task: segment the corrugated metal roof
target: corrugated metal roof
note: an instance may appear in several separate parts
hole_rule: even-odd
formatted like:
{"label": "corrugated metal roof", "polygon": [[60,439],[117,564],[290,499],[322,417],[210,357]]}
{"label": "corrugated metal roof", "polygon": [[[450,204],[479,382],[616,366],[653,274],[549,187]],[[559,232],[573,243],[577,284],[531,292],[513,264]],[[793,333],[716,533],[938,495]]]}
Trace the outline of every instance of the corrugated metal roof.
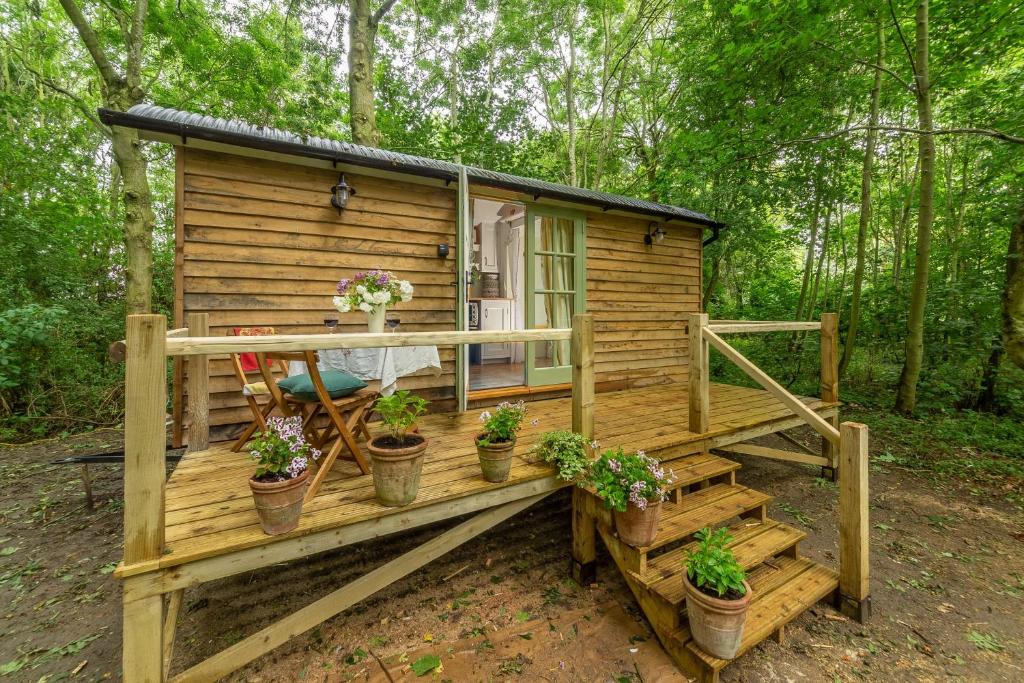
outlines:
{"label": "corrugated metal roof", "polygon": [[[399,153],[316,136],[304,136],[286,131],[152,105],[141,104],[131,107],[127,112],[99,109],[100,118],[109,125],[117,125],[205,140],[345,163],[457,181],[460,166],[455,163]],[[666,219],[673,218],[714,226],[716,221],[700,213],[684,208],[597,191],[466,166],[469,181],[564,201],[583,203],[601,207],[641,213]]]}

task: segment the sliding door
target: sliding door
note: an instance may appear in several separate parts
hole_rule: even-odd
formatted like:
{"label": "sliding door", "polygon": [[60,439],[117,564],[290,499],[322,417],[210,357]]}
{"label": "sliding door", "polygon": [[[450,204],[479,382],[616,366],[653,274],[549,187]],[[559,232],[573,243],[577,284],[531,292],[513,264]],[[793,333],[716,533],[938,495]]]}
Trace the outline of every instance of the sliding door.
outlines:
{"label": "sliding door", "polygon": [[[583,214],[563,209],[532,205],[527,207],[526,224],[526,326],[530,329],[554,329],[571,327],[572,314],[585,311],[586,276],[585,253],[585,219]],[[553,342],[536,342],[527,344],[526,357],[527,383],[532,386],[571,382],[570,341]]]}

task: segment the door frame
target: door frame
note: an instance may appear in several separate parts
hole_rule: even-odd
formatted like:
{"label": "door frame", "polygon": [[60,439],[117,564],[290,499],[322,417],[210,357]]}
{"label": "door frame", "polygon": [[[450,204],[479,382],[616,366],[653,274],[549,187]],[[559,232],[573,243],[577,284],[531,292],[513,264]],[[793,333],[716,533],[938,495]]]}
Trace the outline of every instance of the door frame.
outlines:
{"label": "door frame", "polygon": [[[556,206],[526,203],[525,230],[525,280],[524,284],[525,308],[525,327],[530,330],[535,325],[536,313],[536,255],[560,255],[543,251],[538,254],[534,221],[537,216],[548,216],[573,220],[573,255],[573,313],[586,313],[586,214],[582,211]],[[566,383],[571,381],[572,366],[568,365],[548,368],[537,368],[535,364],[537,342],[527,342],[525,355],[526,373],[526,384],[531,387]]]}

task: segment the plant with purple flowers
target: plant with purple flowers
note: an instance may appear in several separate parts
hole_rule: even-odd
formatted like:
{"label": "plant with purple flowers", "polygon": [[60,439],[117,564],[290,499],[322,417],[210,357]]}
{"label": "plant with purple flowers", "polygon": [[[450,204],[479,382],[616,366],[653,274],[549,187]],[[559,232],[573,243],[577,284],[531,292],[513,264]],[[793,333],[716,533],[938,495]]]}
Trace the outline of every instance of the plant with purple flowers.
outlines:
{"label": "plant with purple flowers", "polygon": [[527,412],[525,402],[521,400],[515,403],[506,401],[499,404],[493,413],[485,410],[480,414],[480,420],[483,424],[483,437],[478,440],[479,445],[486,447],[495,444],[501,444],[515,441],[517,433],[521,428]]}
{"label": "plant with purple flowers", "polygon": [[356,273],[354,277],[341,279],[336,286],[337,294],[333,299],[333,304],[342,313],[358,310],[368,313],[381,306],[388,307],[399,302],[407,302],[412,299],[413,287],[408,281],[398,279],[390,271],[373,270]]}
{"label": "plant with purple flowers", "polygon": [[641,510],[647,509],[648,504],[664,499],[669,486],[675,479],[674,473],[665,467],[655,458],[648,456],[642,451],[638,451],[634,454],[626,454],[622,448],[605,450],[593,464],[590,470],[590,482],[599,497],[603,499],[606,506],[619,512],[625,512],[630,504]]}
{"label": "plant with purple flowers", "polygon": [[254,479],[263,483],[284,481],[299,477],[307,470],[310,461],[319,457],[321,452],[306,442],[302,427],[302,418],[298,416],[291,417],[274,417],[267,420],[268,429],[257,433],[249,445],[249,454],[259,464]]}

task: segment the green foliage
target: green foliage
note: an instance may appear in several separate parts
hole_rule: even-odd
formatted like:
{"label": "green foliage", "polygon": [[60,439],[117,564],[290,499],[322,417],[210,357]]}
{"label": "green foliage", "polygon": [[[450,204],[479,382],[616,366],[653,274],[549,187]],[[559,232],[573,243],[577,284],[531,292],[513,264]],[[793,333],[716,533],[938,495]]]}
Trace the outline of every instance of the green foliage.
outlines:
{"label": "green foliage", "polygon": [[669,485],[674,481],[675,477],[671,470],[666,470],[657,459],[647,456],[642,450],[628,455],[619,447],[615,449],[605,450],[590,468],[590,482],[599,497],[603,500],[606,507],[621,512],[625,512],[629,504],[642,510],[650,503],[662,500]]}
{"label": "green foliage", "polygon": [[54,344],[54,333],[60,320],[66,313],[64,309],[57,307],[44,307],[38,304],[30,304],[23,307],[11,309],[0,312],[0,392],[17,389],[27,382],[28,378],[36,376],[44,362],[46,353]]}
{"label": "green foliage", "polygon": [[552,431],[542,434],[535,448],[535,452],[542,461],[554,464],[558,470],[558,476],[561,480],[578,484],[586,482],[590,464],[587,440],[580,434],[569,431]]}
{"label": "green foliage", "polygon": [[744,583],[746,576],[743,569],[736,560],[732,551],[725,546],[733,540],[726,527],[722,527],[713,531],[707,527],[695,534],[698,542],[696,550],[690,551],[686,561],[687,576],[695,587],[715,591],[719,597],[725,597],[731,590],[742,596],[746,594]]}
{"label": "green foliage", "polygon": [[514,441],[517,433],[521,428],[528,409],[522,400],[515,403],[507,402],[500,403],[493,412],[483,411],[480,416],[480,420],[483,424],[483,437],[478,440],[479,444],[485,447],[495,444],[501,444]]}
{"label": "green foliage", "polygon": [[302,429],[302,416],[295,416],[287,418],[275,417],[267,419],[268,430],[257,432],[247,445],[250,456],[258,465],[255,475],[256,479],[262,481],[280,481],[299,477],[308,468],[309,460],[319,457],[320,452],[306,442]]}
{"label": "green foliage", "polygon": [[413,395],[407,390],[398,390],[389,396],[382,396],[378,398],[374,406],[374,410],[379,413],[383,422],[388,428],[392,436],[401,441],[405,440],[408,431],[427,410],[428,402],[423,398]]}
{"label": "green foliage", "polygon": [[421,677],[430,673],[437,669],[441,664],[440,658],[435,655],[425,655],[414,661],[410,666],[413,672],[417,677]]}

